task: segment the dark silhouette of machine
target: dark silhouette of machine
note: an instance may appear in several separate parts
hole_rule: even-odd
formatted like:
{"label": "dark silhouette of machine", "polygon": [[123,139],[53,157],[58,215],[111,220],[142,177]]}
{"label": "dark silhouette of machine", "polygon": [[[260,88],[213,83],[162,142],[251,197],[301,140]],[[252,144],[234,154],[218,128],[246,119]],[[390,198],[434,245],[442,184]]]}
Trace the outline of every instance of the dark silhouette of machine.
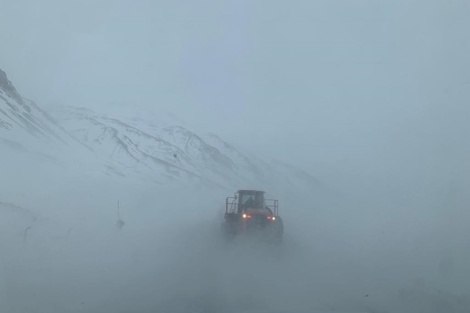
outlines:
{"label": "dark silhouette of machine", "polygon": [[265,192],[256,190],[238,190],[233,197],[226,197],[226,205],[225,220],[222,226],[223,231],[226,239],[231,240],[237,236],[243,234],[250,236],[254,236],[268,242],[278,244],[282,243],[283,229],[283,223],[281,218],[278,213],[278,200],[272,199],[264,199]]}

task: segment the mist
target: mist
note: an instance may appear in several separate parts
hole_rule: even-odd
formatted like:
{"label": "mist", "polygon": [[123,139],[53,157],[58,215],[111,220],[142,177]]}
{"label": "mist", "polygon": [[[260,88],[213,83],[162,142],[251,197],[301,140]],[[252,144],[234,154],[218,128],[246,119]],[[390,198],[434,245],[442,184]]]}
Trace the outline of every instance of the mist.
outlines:
{"label": "mist", "polygon": [[[28,155],[9,161],[3,152],[1,164],[24,164],[23,170],[2,168],[3,180],[0,206],[2,210],[2,311],[9,312],[205,312],[304,312],[467,312],[470,303],[468,295],[469,279],[467,211],[457,203],[456,189],[445,201],[433,205],[395,206],[377,196],[363,201],[354,200],[338,193],[336,199],[330,195],[280,194],[280,213],[284,220],[286,229],[282,246],[275,246],[244,238],[231,243],[224,242],[220,228],[225,210],[224,198],[232,192],[201,187],[189,187],[176,183],[159,186],[138,180],[86,175],[67,165],[68,170],[59,170],[54,162],[46,160],[39,164],[37,157]],[[119,218],[125,223],[121,230],[116,225]]]}
{"label": "mist", "polygon": [[[60,1],[0,0],[0,65],[19,92],[12,92],[5,80],[0,83],[0,312],[368,312],[366,313],[470,312],[469,186],[470,50],[470,4],[467,0],[397,1],[175,1]],[[277,246],[242,237],[227,244],[221,233],[226,197],[243,188],[266,190],[268,197],[278,199],[285,230],[282,244]]]}

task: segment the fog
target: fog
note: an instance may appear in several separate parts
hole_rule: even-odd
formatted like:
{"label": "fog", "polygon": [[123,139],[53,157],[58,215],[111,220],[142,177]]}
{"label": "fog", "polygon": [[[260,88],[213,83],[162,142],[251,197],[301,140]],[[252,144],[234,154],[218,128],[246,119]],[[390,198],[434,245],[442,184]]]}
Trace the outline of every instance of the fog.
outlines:
{"label": "fog", "polygon": [[[230,243],[224,242],[220,228],[224,211],[224,199],[231,191],[189,187],[176,183],[160,186],[135,180],[85,174],[77,170],[83,164],[69,164],[60,170],[56,163],[25,154],[14,159],[23,169],[2,167],[2,228],[1,252],[2,312],[248,312],[259,311],[276,312],[304,310],[308,312],[467,312],[470,304],[469,294],[470,276],[468,242],[468,212],[457,201],[456,193],[448,195],[447,202],[413,207],[398,207],[377,200],[359,201],[344,197],[312,196],[300,193],[279,195],[281,202],[280,212],[286,227],[283,244],[276,246],[244,237]],[[2,163],[14,164],[8,153],[2,153]],[[119,217],[126,223],[120,231],[116,224]],[[121,203],[118,217],[117,200]]]}
{"label": "fog", "polygon": [[269,197],[278,198],[285,229],[284,241],[279,247],[243,237],[227,244],[221,236],[225,198],[236,190],[177,180],[158,184],[142,178],[106,175],[96,169],[105,161],[75,147],[48,154],[11,150],[0,142],[0,312],[22,313],[31,312],[364,312],[373,313],[470,312],[470,193],[470,148],[468,144],[470,109],[470,38],[470,4],[467,0],[363,1],[147,1],[62,1],[0,0],[0,65],[23,96],[34,99],[40,106],[74,105],[133,117],[135,112],[166,112],[189,128],[216,134],[239,148],[263,159],[278,159],[308,172],[322,183],[322,190],[294,190],[289,181],[238,187],[267,190]]}

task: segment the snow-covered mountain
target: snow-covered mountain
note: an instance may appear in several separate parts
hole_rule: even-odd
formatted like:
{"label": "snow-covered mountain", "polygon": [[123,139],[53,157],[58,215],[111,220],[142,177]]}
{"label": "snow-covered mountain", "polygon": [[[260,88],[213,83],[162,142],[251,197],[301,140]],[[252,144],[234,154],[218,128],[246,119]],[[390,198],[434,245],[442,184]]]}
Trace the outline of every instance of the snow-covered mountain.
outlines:
{"label": "snow-covered mountain", "polygon": [[159,122],[157,118],[114,116],[97,113],[85,108],[63,107],[57,107],[49,112],[71,134],[91,148],[98,154],[119,168],[127,175],[151,176],[156,182],[163,182],[167,180],[190,179],[232,190],[237,188],[244,187],[279,189],[287,183],[291,186],[301,186],[314,189],[320,186],[319,182],[310,175],[292,167],[280,163],[268,162],[246,154],[213,134],[198,134],[182,126]]}
{"label": "snow-covered mountain", "polygon": [[[71,155],[89,160],[94,158],[93,166],[86,170],[123,178],[130,177],[163,184],[173,181],[232,190],[239,188],[253,188],[268,189],[274,193],[288,189],[305,189],[311,191],[321,189],[321,184],[313,177],[295,168],[278,162],[263,160],[247,154],[213,134],[197,133],[165,117],[134,114],[138,116],[126,116],[115,114],[101,114],[88,109],[62,106],[50,108],[47,112],[39,107],[35,103],[20,96],[4,72],[0,70],[0,144],[13,150],[30,151],[58,158],[59,151],[72,151]],[[87,165],[86,161],[81,160],[81,166]]]}
{"label": "snow-covered mountain", "polygon": [[24,98],[19,94],[4,72],[0,69],[0,145],[5,146],[22,151],[27,151],[54,156],[58,151],[79,146],[83,149],[85,147],[71,136],[47,113],[38,106],[32,101]]}

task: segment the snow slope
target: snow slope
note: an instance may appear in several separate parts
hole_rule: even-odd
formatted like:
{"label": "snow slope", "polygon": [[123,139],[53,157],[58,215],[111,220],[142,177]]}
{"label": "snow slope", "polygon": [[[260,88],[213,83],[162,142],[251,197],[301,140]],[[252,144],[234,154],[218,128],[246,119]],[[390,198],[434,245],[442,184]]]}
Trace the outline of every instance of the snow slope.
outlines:
{"label": "snow slope", "polygon": [[17,150],[26,149],[44,153],[48,151],[52,156],[56,150],[70,146],[76,146],[79,144],[65,131],[44,111],[33,102],[22,97],[20,95],[2,70],[0,70],[0,144],[7,145]]}
{"label": "snow slope", "polygon": [[267,189],[271,191],[282,190],[286,186],[285,182],[292,182],[289,186],[296,188],[300,186],[307,189],[311,192],[321,185],[315,178],[306,173],[299,176],[300,170],[290,167],[261,160],[253,156],[249,156],[213,134],[199,134],[185,127],[168,123],[142,116],[130,117],[97,113],[88,109],[69,107],[56,107],[49,112],[67,131],[92,149],[99,155],[128,175],[153,176],[153,180],[162,183],[169,180],[182,180],[188,179],[233,191],[238,188],[254,188]]}
{"label": "snow slope", "polygon": [[136,112],[127,116],[97,113],[85,108],[63,107],[52,108],[46,112],[33,102],[22,97],[17,91],[4,72],[0,70],[0,146],[23,153],[30,152],[64,163],[68,163],[89,171],[122,178],[131,177],[160,184],[172,182],[215,188],[231,191],[240,188],[255,188],[268,190],[275,194],[290,188],[293,190],[301,188],[311,192],[321,185],[316,179],[305,173],[299,176],[300,170],[291,167],[256,158],[241,151],[214,134],[196,133],[167,116],[152,116]]}

